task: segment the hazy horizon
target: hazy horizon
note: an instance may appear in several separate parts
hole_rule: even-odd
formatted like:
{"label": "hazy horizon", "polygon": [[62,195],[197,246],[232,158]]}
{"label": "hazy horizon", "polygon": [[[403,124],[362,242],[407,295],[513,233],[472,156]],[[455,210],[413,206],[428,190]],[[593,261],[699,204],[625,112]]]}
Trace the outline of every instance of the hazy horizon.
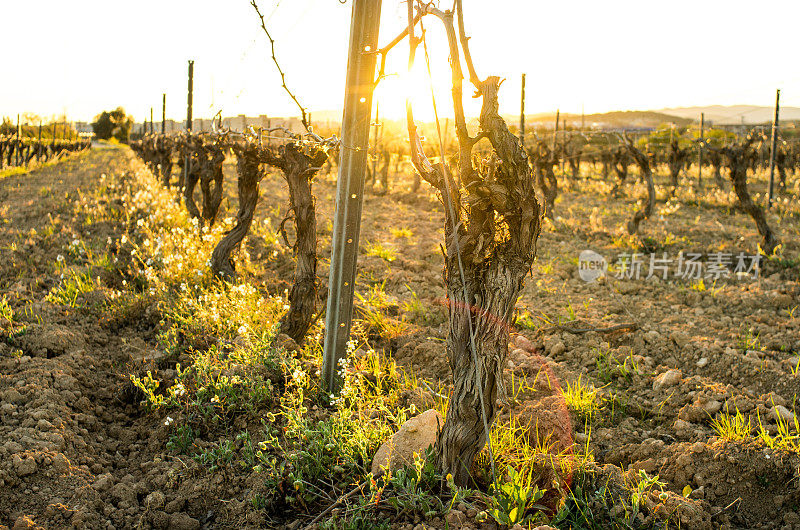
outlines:
{"label": "hazy horizon", "polygon": [[[767,54],[746,42],[773,42],[777,50],[789,49],[800,4],[777,0],[758,7],[746,2],[673,2],[667,9],[624,0],[611,7],[581,0],[544,4],[506,0],[487,7],[476,0],[465,0],[465,20],[478,75],[499,75],[507,79],[501,91],[501,112],[519,115],[520,73],[527,73],[526,114],[560,111],[573,114],[633,110],[659,111],[667,108],[719,105],[773,105],[775,88],[782,88],[782,105],[800,107],[800,92],[792,89],[800,78],[787,68],[784,53]],[[279,76],[271,61],[268,42],[248,1],[227,2],[223,8],[210,0],[161,2],[146,0],[130,6],[90,0],[67,4],[53,0],[33,0],[6,6],[8,42],[25,42],[25,54],[12,54],[5,60],[16,81],[0,87],[0,115],[11,117],[27,111],[44,116],[65,115],[71,120],[89,121],[102,111],[122,106],[138,121],[149,115],[150,106],[159,120],[162,93],[167,92],[167,117],[179,121],[185,116],[187,59],[195,59],[194,116],[209,118],[220,109],[225,116],[252,115],[296,116],[299,112],[280,86]],[[342,103],[351,5],[332,2],[262,0],[259,4],[276,41],[276,52],[290,86],[310,112],[336,111]],[[387,60],[388,77],[379,84],[376,94],[381,116],[403,119],[405,88],[400,76],[407,61],[407,44],[396,46]],[[446,47],[439,22],[426,16],[433,81],[441,117],[451,116]],[[417,117],[428,121],[432,116],[424,54],[419,52],[412,93]],[[386,43],[405,27],[405,4],[384,1],[379,42]],[[477,101],[465,96],[466,114],[478,115]],[[29,21],[37,21],[35,36],[32,40]],[[687,35],[687,17],[691,18],[691,39]],[[503,28],[503,39],[497,38],[497,27]]]}

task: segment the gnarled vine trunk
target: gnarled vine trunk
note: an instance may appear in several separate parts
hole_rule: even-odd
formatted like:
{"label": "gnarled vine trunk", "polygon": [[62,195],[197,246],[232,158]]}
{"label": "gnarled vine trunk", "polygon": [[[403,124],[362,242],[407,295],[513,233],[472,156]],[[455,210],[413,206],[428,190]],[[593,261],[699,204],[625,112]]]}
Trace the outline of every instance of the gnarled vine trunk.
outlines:
{"label": "gnarled vine trunk", "polygon": [[649,161],[647,156],[634,146],[629,138],[625,138],[625,145],[636,163],[639,167],[641,173],[641,177],[644,181],[647,187],[647,198],[642,201],[642,205],[634,214],[634,215],[627,225],[627,230],[629,234],[633,235],[638,233],[640,223],[651,216],[655,206],[655,190]]}
{"label": "gnarled vine trunk", "polygon": [[746,173],[748,165],[748,158],[747,153],[753,141],[753,137],[749,136],[742,144],[725,147],[721,150],[730,171],[730,178],[742,210],[754,219],[759,233],[762,237],[761,250],[768,255],[772,254],[778,242],[767,222],[764,212],[761,207],[754,203],[748,191]]}
{"label": "gnarled vine trunk", "polygon": [[290,203],[296,229],[296,239],[292,249],[296,260],[293,284],[289,294],[290,308],[281,321],[280,330],[298,343],[302,342],[310,327],[316,310],[318,283],[316,271],[317,263],[317,246],[315,204],[311,184],[313,178],[328,158],[324,150],[313,148],[307,148],[308,154],[301,146],[291,143],[282,147],[281,156],[276,160],[271,162],[282,169],[290,192]]}
{"label": "gnarled vine trunk", "polygon": [[[452,12],[442,12],[428,3],[422,9],[437,16],[444,24],[449,44],[456,132],[459,146],[458,163],[461,188],[457,187],[443,160],[434,167],[426,157],[413,118],[412,106],[407,104],[407,119],[412,161],[419,174],[440,192],[445,208],[445,281],[449,306],[449,327],[446,349],[454,383],[446,418],[436,444],[437,464],[443,475],[451,474],[456,484],[465,486],[471,483],[473,460],[486,443],[486,435],[506,398],[502,375],[506,360],[510,327],[514,319],[514,306],[533,261],[541,225],[541,210],[537,199],[528,158],[517,136],[511,134],[498,112],[498,91],[501,80],[493,76],[480,81],[473,69],[461,18],[461,2],[457,0],[461,43],[471,80],[482,100],[479,135],[473,139],[467,132],[462,99],[462,76]],[[472,150],[480,138],[487,138],[501,163],[483,174],[473,166]],[[409,36],[411,43],[409,64],[413,64],[416,42],[413,31],[412,9],[409,2]]]}
{"label": "gnarled vine trunk", "polygon": [[246,143],[242,145],[235,144],[234,148],[237,158],[238,189],[239,205],[236,224],[219,242],[212,253],[211,262],[211,269],[215,277],[220,277],[226,280],[232,280],[236,278],[235,265],[231,257],[232,252],[239,246],[249,230],[257,205],[259,194],[259,183],[264,174],[257,145],[250,143]]}
{"label": "gnarled vine trunk", "polygon": [[223,184],[223,166],[225,159],[225,151],[219,143],[215,143],[207,146],[203,146],[200,156],[200,162],[199,175],[202,198],[202,219],[207,222],[209,226],[213,226],[222,200]]}

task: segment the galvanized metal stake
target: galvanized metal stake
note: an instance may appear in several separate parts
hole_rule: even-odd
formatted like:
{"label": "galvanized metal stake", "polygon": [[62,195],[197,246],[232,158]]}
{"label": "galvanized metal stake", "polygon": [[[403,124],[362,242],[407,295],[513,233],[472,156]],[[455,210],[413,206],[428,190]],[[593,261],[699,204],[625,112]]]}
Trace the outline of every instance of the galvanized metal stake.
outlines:
{"label": "galvanized metal stake", "polygon": [[776,92],[776,98],[774,116],[772,127],[771,136],[770,166],[769,185],[767,208],[768,210],[772,205],[774,194],[774,179],[775,157],[777,142],[779,115],[779,108],[780,88]]}
{"label": "galvanized metal stake", "polygon": [[339,362],[346,354],[352,318],[352,308],[359,242],[361,215],[369,140],[369,132],[374,84],[377,44],[382,0],[353,0],[342,130],[342,139],[337,186],[336,207],[334,221],[324,344],[323,381],[330,393],[336,391],[341,382],[337,372]]}

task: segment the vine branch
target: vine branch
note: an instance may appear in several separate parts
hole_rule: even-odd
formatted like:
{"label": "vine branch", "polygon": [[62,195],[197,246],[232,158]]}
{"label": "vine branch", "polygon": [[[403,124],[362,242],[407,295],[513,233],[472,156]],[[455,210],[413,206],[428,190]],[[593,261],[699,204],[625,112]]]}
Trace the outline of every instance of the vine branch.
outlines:
{"label": "vine branch", "polygon": [[288,87],[285,80],[285,75],[278,62],[275,53],[275,41],[271,36],[266,26],[264,18],[257,5],[256,0],[251,0],[250,4],[255,10],[260,20],[261,27],[268,38],[271,46],[272,59],[281,77],[282,86],[299,108],[302,114],[301,121],[306,131],[310,132],[310,123],[309,125],[306,109],[301,104],[295,95]]}

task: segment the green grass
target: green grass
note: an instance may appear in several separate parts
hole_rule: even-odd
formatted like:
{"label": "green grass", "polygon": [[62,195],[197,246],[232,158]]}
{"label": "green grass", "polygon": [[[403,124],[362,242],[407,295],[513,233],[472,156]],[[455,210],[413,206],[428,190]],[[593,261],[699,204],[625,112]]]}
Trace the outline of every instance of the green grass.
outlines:
{"label": "green grass", "polygon": [[573,382],[567,381],[562,393],[567,407],[588,424],[592,422],[599,409],[597,401],[597,390],[593,385],[582,382],[582,377],[580,376]]}
{"label": "green grass", "polygon": [[388,262],[393,262],[396,258],[396,254],[394,250],[384,246],[378,242],[372,243],[367,241],[364,248],[364,252],[366,256],[373,256],[378,257]]}
{"label": "green grass", "polygon": [[721,439],[732,441],[741,441],[750,438],[752,430],[751,419],[745,416],[737,409],[735,415],[731,415],[728,411],[719,415],[711,421],[712,428]]}
{"label": "green grass", "polygon": [[88,272],[79,273],[74,271],[69,271],[59,285],[51,290],[45,300],[55,303],[71,307],[79,307],[83,304],[80,299],[82,295],[95,290],[95,284]]}

